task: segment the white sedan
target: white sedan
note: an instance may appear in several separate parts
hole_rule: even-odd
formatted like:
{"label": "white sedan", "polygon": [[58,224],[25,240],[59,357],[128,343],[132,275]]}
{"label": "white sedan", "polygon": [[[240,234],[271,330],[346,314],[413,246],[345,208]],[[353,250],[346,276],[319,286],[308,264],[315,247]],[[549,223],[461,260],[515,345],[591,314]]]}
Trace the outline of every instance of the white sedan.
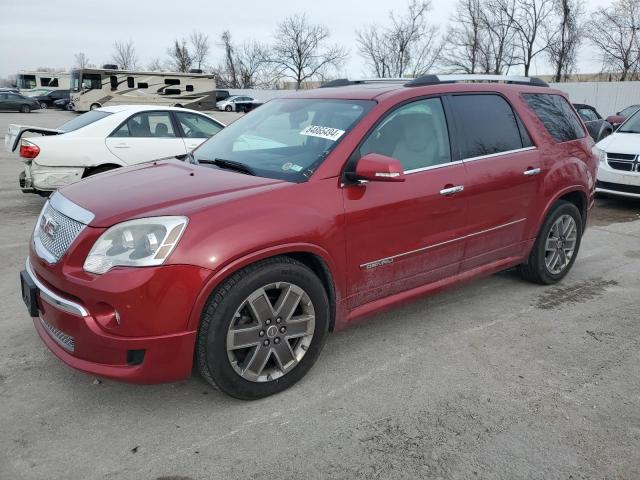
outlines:
{"label": "white sedan", "polygon": [[613,134],[598,142],[597,147],[604,152],[601,157],[597,178],[596,191],[610,195],[633,198],[640,198],[640,111],[637,111],[622,124]]}
{"label": "white sedan", "polygon": [[[91,175],[124,166],[132,165],[169,157],[184,155],[224,128],[223,124],[201,113],[184,108],[131,105],[123,105],[96,109],[79,116],[54,129],[10,124],[5,141],[6,148],[10,151],[18,151],[24,162],[25,167],[19,179],[21,189],[25,192],[47,195],[52,191]],[[21,137],[27,132],[37,133],[43,136]]]}

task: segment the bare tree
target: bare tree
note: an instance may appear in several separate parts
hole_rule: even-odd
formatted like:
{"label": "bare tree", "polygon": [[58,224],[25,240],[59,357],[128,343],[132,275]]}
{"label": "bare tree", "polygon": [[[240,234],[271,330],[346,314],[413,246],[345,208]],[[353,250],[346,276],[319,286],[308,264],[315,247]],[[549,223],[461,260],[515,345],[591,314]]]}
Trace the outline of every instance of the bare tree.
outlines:
{"label": "bare tree", "polygon": [[575,68],[576,64],[577,51],[582,39],[582,20],[584,13],[584,5],[582,0],[556,0],[555,5],[555,11],[557,18],[557,23],[555,29],[549,29],[547,33],[547,48],[546,53],[550,63],[554,70],[554,81],[559,82],[566,80]]}
{"label": "bare tree", "polygon": [[338,68],[347,57],[347,51],[337,44],[333,45],[327,44],[330,34],[327,26],[310,24],[305,15],[296,15],[285,18],[278,26],[275,35],[275,43],[265,57],[265,62],[272,65],[277,72],[283,77],[293,79],[296,83],[296,88],[300,88],[303,82],[316,78],[322,71]]}
{"label": "bare tree", "polygon": [[155,71],[158,72],[163,70],[163,66],[161,60],[157,57],[153,57],[147,66],[147,70],[151,71]]}
{"label": "bare tree", "polygon": [[83,52],[79,52],[74,55],[74,63],[75,67],[80,68],[80,69],[87,68],[89,64],[89,59],[85,53]]}
{"label": "bare tree", "polygon": [[232,41],[230,31],[224,31],[221,36],[220,45],[224,50],[224,60],[219,67],[214,70],[217,78],[217,84],[224,88],[252,88],[273,86],[276,80],[273,69],[265,59],[267,55],[267,48],[254,41],[246,42],[238,47]]}
{"label": "bare tree", "polygon": [[608,7],[597,9],[593,14],[585,29],[587,36],[599,52],[605,70],[620,74],[620,81],[636,78],[638,72],[640,43],[639,33],[640,27],[640,0],[618,0]]}
{"label": "bare tree", "polygon": [[496,0],[496,5],[506,17],[512,21],[515,34],[515,46],[516,50],[515,63],[524,67],[524,75],[528,77],[533,59],[548,48],[548,44],[544,41],[549,37],[544,33],[554,12],[554,0],[519,0],[515,9],[512,11],[512,0]]}
{"label": "bare tree", "polygon": [[192,65],[193,61],[185,40],[181,40],[175,39],[173,44],[167,51],[170,68],[178,72],[188,72]]}
{"label": "bare tree", "polygon": [[193,31],[190,36],[190,42],[192,49],[192,64],[198,69],[202,69],[208,57],[210,49],[209,40],[208,35],[198,31]]}
{"label": "bare tree", "polygon": [[443,46],[443,42],[438,38],[438,29],[427,22],[426,16],[431,7],[430,1],[411,0],[404,15],[398,18],[392,11],[389,16],[391,21],[389,26],[371,25],[357,32],[357,42],[360,55],[364,58],[372,72],[379,77],[402,77],[406,75],[417,76],[427,73],[439,62]]}
{"label": "bare tree", "polygon": [[483,28],[483,5],[481,0],[459,0],[451,20],[451,27],[446,42],[445,66],[453,71],[471,74],[478,73],[481,68],[482,43],[484,40],[485,32]]}
{"label": "bare tree", "polygon": [[514,22],[516,7],[516,0],[505,0],[500,3],[496,0],[488,0],[481,11],[481,23],[484,33],[483,40],[481,44],[481,62],[485,73],[500,74],[506,73],[514,63],[515,53],[515,35]]}
{"label": "bare tree", "polygon": [[127,70],[135,69],[138,60],[132,39],[126,42],[122,41],[115,41],[113,45],[114,51],[110,59],[121,68]]}

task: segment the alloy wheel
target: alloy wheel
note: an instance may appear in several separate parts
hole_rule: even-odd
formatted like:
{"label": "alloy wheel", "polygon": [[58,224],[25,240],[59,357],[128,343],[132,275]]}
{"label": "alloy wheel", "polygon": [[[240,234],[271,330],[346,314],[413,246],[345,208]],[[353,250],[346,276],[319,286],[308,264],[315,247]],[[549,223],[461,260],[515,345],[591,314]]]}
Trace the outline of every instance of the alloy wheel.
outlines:
{"label": "alloy wheel", "polygon": [[315,312],[310,296],[301,288],[289,282],[279,282],[266,285],[256,290],[244,300],[236,311],[229,327],[226,341],[228,358],[233,368],[243,379],[254,382],[268,382],[283,376],[293,369],[302,359],[311,345],[315,328]]}
{"label": "alloy wheel", "polygon": [[545,245],[545,264],[548,271],[555,275],[562,273],[570,263],[575,252],[578,231],[576,223],[574,219],[571,215],[565,214],[559,217],[553,224],[549,232]]}

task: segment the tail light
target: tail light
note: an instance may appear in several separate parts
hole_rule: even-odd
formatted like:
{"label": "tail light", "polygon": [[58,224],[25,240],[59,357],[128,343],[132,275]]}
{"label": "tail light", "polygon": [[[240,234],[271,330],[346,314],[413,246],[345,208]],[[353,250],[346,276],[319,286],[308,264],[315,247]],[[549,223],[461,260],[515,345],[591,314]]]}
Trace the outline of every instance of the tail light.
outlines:
{"label": "tail light", "polygon": [[20,145],[19,156],[23,158],[30,159],[37,157],[40,152],[40,148],[33,143],[23,138]]}

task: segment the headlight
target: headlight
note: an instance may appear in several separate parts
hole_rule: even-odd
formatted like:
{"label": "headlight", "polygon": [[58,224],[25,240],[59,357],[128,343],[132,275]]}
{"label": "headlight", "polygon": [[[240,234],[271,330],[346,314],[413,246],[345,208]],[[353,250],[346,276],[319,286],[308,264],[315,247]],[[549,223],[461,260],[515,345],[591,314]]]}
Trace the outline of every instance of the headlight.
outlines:
{"label": "headlight", "polygon": [[100,236],[89,253],[84,263],[84,270],[91,273],[102,274],[115,266],[126,266],[137,267],[161,265],[174,249],[186,227],[188,221],[187,217],[171,216],[138,219],[124,222],[110,228]]}
{"label": "headlight", "polygon": [[595,146],[593,147],[592,148],[592,152],[598,159],[600,163],[605,164],[607,159],[607,155],[605,151],[601,149],[596,146]]}

